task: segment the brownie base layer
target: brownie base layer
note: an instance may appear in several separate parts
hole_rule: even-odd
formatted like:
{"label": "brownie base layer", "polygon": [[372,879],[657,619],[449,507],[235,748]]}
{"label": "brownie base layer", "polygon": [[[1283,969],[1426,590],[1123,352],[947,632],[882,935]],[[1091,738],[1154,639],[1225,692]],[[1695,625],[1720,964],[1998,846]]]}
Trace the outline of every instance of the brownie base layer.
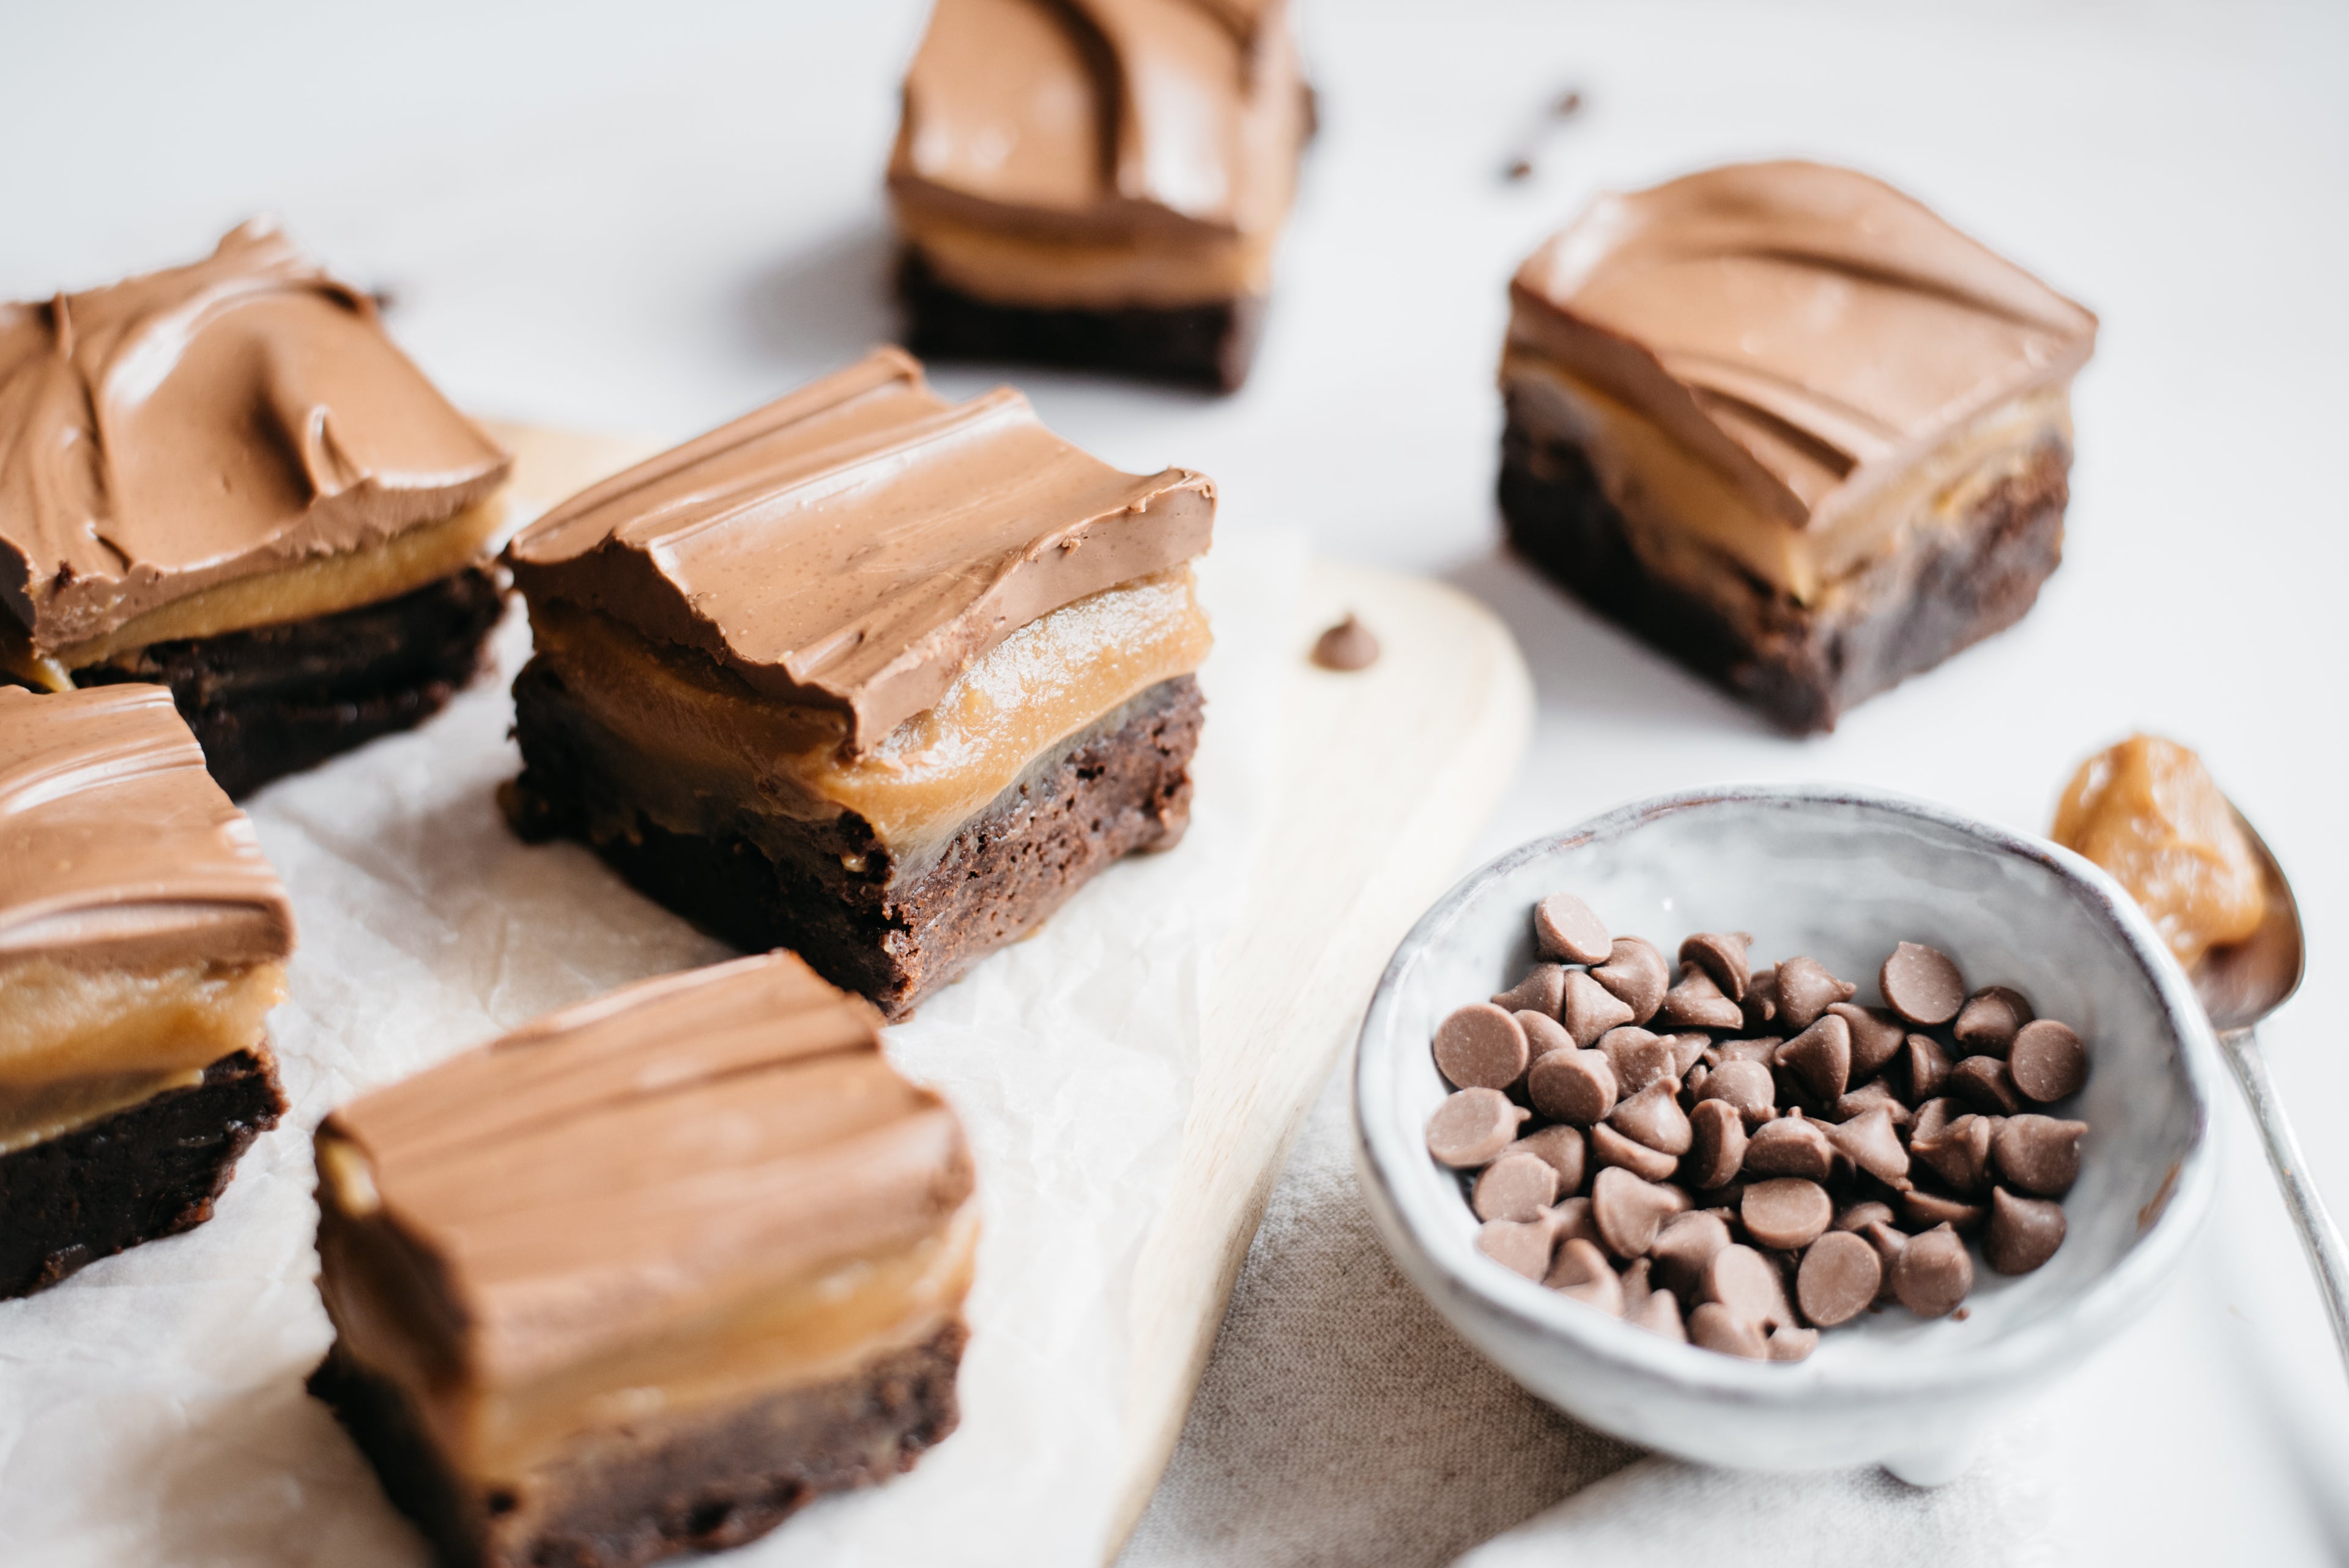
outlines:
{"label": "brownie base layer", "polygon": [[1530,562],[1590,606],[1795,733],[1830,731],[1845,710],[2020,620],[2060,561],[2070,454],[2057,444],[2042,447],[2022,472],[2000,483],[1955,527],[1919,536],[1910,547],[1868,568],[1827,613],[1807,609],[1723,556],[1715,592],[1702,593],[1651,574],[1634,546],[1622,514],[1606,496],[1585,452],[1569,442],[1536,436],[1513,418],[1505,432],[1499,500],[1510,543]]}
{"label": "brownie base layer", "polygon": [[880,1357],[856,1377],[733,1406],[698,1420],[685,1417],[654,1430],[614,1429],[584,1441],[513,1488],[484,1491],[446,1466],[401,1391],[335,1346],[307,1382],[310,1392],[330,1407],[374,1468],[390,1501],[417,1523],[443,1562],[454,1568],[634,1568],[681,1552],[721,1550],[754,1540],[821,1495],[874,1484],[913,1467],[923,1452],[952,1433],[958,1421],[956,1377],[967,1330],[957,1321],[923,1344]]}
{"label": "brownie base layer", "polygon": [[0,1157],[0,1298],[20,1296],[50,1286],[91,1263],[148,1241],[189,1230],[209,1219],[244,1150],[260,1132],[274,1126],[285,1108],[272,1062],[264,1052],[238,1052],[211,1064],[200,1084],[162,1093],[76,1131]]}
{"label": "brownie base layer", "polygon": [[1126,705],[1123,720],[1080,740],[1058,765],[1032,771],[973,816],[936,857],[918,869],[901,868],[862,818],[853,813],[812,822],[777,819],[762,823],[761,843],[730,830],[679,834],[650,820],[610,780],[598,758],[619,745],[583,713],[543,660],[533,660],[515,681],[516,730],[525,769],[502,796],[511,822],[525,840],[567,837],[585,842],[639,891],[747,952],[789,947],[835,985],[864,994],[895,1020],[978,958],[1028,933],[1102,868],[1128,853],[1172,847],[1188,822],[1189,768],[1204,712],[1197,684],[1188,675],[1158,684]]}
{"label": "brownie base layer", "polygon": [[901,253],[896,286],[906,320],[906,347],[920,357],[945,360],[1013,360],[1062,367],[1097,369],[1223,392],[1236,391],[1247,378],[1261,329],[1265,300],[1250,294],[1186,306],[1100,309],[1030,307],[992,303],[964,293],[942,280],[918,253],[909,249]]}
{"label": "brownie base layer", "polygon": [[166,685],[204,751],[210,772],[229,794],[236,798],[384,735],[412,727],[439,710],[480,669],[484,641],[502,613],[502,592],[488,569],[469,568],[393,599],[307,620],[195,639],[159,643],[73,673],[78,686],[139,682]]}

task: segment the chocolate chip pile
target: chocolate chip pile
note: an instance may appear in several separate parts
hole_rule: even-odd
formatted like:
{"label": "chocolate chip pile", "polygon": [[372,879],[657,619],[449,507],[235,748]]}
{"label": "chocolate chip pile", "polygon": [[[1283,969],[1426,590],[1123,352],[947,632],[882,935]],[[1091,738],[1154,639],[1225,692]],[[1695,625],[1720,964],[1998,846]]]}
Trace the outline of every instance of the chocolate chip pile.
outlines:
{"label": "chocolate chip pile", "polygon": [[1934,948],[1900,941],[1878,974],[1885,1007],[1854,1005],[1857,987],[1805,956],[1754,969],[1745,934],[1698,933],[1680,944],[1678,973],[1644,937],[1614,938],[1581,900],[1563,892],[1542,901],[1532,916],[1541,961],[1510,991],[1449,1014],[1434,1034],[1434,1060],[1455,1088],[1428,1122],[1427,1146],[1438,1162],[1468,1173],[1482,1252],[1521,1274],[1668,1337],[1754,1359],[1802,1360],[1826,1329],[1889,1302],[1930,1318],[1956,1312],[1973,1284],[1972,1235],[1991,1269],[2016,1275],[2040,1267],[2061,1245],[2085,1124],[2039,1111],[2081,1088],[2088,1065],[2081,1037],[2003,985],[1969,991],[1956,964]]}

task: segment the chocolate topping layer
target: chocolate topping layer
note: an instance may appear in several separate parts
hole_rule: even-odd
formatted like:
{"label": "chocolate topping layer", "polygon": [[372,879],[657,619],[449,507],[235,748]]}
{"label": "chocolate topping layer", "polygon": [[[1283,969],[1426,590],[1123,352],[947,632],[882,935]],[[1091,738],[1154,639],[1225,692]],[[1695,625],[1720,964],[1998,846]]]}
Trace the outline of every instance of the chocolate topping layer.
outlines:
{"label": "chocolate topping layer", "polygon": [[294,919],[285,889],[264,855],[250,822],[210,777],[202,755],[164,687],[120,686],[49,695],[0,686],[0,965],[44,957],[69,964],[88,958],[111,964],[256,964],[285,959],[294,948]]}
{"label": "chocolate topping layer", "polygon": [[[419,1308],[401,1332],[431,1340],[424,1364],[446,1357],[480,1383],[512,1387],[675,1330],[741,1293],[781,1289],[858,1257],[884,1253],[940,1233],[970,1197],[974,1175],[957,1121],[943,1101],[899,1078],[879,1051],[878,1016],[868,1005],[822,982],[796,955],[780,952],[646,982],[538,1020],[491,1044],[338,1109],[319,1131],[322,1198],[334,1212],[321,1244],[343,1248],[341,1226],[360,1224],[413,1256]],[[347,1339],[362,1299],[329,1292]]]}
{"label": "chocolate topping layer", "polygon": [[957,406],[936,397],[911,356],[888,349],[582,493],[522,531],[507,552],[518,584],[533,603],[555,599],[598,610],[650,638],[700,649],[761,692],[843,715],[846,744],[860,751],[940,698],[968,663],[1038,616],[1201,554],[1211,542],[1215,488],[1205,476],[1177,468],[1143,478],[1113,470],[1045,429],[1021,395],[1005,387]]}
{"label": "chocolate topping layer", "polygon": [[503,479],[511,459],[451,407],[388,339],[367,296],[331,279],[273,228],[250,223],[230,233],[208,260],[45,302],[0,304],[0,603],[29,631],[33,652],[46,657],[114,630],[145,611],[220,583],[373,546],[483,500]]}
{"label": "chocolate topping layer", "polygon": [[1643,415],[1712,468],[1756,510],[1795,528],[1824,529],[1973,419],[2037,389],[2061,387],[2091,356],[2096,318],[1886,184],[1851,170],[1791,161],[1722,167],[1636,193],[1606,195],[1525,263],[1513,283],[1512,349],[1535,352]]}
{"label": "chocolate topping layer", "polygon": [[1307,117],[1286,0],[940,0],[905,84],[905,113],[888,178],[901,205],[1044,233],[1098,240],[1148,233],[1270,234],[1288,208]]}

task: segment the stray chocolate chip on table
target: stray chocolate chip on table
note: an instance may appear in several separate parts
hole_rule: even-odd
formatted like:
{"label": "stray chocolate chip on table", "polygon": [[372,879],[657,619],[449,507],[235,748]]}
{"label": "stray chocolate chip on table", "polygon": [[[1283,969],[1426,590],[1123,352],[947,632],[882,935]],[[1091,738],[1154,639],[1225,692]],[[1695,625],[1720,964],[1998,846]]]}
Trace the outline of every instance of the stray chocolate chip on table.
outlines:
{"label": "stray chocolate chip on table", "polygon": [[1312,661],[1322,668],[1343,673],[1357,672],[1376,663],[1381,652],[1377,639],[1350,611],[1341,621],[1325,630],[1317,640],[1312,652]]}
{"label": "stray chocolate chip on table", "polygon": [[1431,1158],[1459,1171],[1482,1251],[1521,1275],[1664,1336],[1763,1362],[1805,1358],[1827,1330],[1889,1305],[1962,1321],[1976,1244],[1993,1271],[2019,1274],[2044,1265],[2065,1237],[2062,1197],[2077,1178],[2085,1123],[2032,1109],[2066,1100],[2086,1082],[2089,1046],[2065,1023],[2038,1017],[2021,991],[1992,984],[1968,993],[1959,965],[1930,945],[1897,941],[1877,973],[1884,1006],[1856,1002],[1857,988],[1807,955],[1756,965],[1746,933],[1696,932],[1668,951],[1639,935],[1614,936],[1587,903],[1563,892],[1539,902],[1531,922],[1540,960],[1506,989],[1446,1015],[1433,1034],[1434,1059],[1454,1091],[1427,1125]]}

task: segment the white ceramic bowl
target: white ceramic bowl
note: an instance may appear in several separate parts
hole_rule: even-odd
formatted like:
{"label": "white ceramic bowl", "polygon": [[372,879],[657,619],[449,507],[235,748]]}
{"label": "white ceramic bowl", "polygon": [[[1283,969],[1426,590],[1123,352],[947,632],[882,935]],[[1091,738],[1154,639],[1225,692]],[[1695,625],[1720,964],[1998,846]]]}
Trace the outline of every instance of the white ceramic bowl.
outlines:
{"label": "white ceramic bowl", "polygon": [[[2150,1302],[2209,1206],[2214,1181],[2208,1109],[2216,1045],[2183,974],[2119,885],[2080,857],[1930,805],[1852,787],[1736,787],[1652,799],[1510,852],[1466,878],[1419,923],[1392,957],[1367,1012],[1354,1068],[1358,1173],[1378,1224],[1398,1264],[1460,1332],[1531,1390],[1589,1424],[1633,1441],[1706,1463],[1798,1470],[1879,1461],[1905,1479],[1929,1485],[1960,1473],[1990,1418],[2043,1390]],[[1755,1363],[1665,1341],[1518,1276],[1474,1250],[1476,1225],[1455,1177],[1427,1155],[1423,1127],[1449,1089],[1433,1064],[1430,1040],[1445,1013],[1507,987],[1534,959],[1528,913],[1540,897],[1574,891],[1619,934],[1646,934],[1667,949],[1698,930],[1750,931],[1757,958],[1813,955],[1877,1004],[1876,970],[1897,939],[1921,941],[1956,958],[1970,985],[2010,984],[2090,1043],[2090,1079],[2065,1112],[2089,1122],[2079,1181],[2065,1202],[2069,1234],[2054,1257],[2036,1273],[2010,1280],[1979,1265],[1966,1320],[1927,1321],[1891,1308],[1827,1333],[1803,1364]]]}

